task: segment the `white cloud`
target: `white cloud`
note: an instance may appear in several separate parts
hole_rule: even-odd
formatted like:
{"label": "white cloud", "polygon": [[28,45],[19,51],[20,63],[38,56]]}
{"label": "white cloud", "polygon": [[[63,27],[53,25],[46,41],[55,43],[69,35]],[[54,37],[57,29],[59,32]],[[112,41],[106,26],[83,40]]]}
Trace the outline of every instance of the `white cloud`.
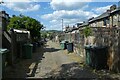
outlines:
{"label": "white cloud", "polygon": [[51,0],[54,2],[90,2],[94,0],[92,0]]}
{"label": "white cloud", "polygon": [[86,5],[87,3],[85,2],[90,2],[93,0],[52,0],[50,3],[51,7],[55,10],[70,10],[81,9],[87,6]]}
{"label": "white cloud", "polygon": [[[98,16],[92,12],[81,10],[70,10],[72,11],[64,10],[60,10],[58,11],[54,11],[53,13],[49,14],[42,15],[41,18],[46,20],[50,22],[49,23],[51,27],[51,29],[57,29],[58,30],[62,28],[60,28],[62,25],[62,18],[63,20],[63,25],[65,26],[70,25],[68,26],[72,26],[79,22],[82,22],[88,19],[89,18]],[[49,28],[50,30],[50,27]]]}
{"label": "white cloud", "polygon": [[31,2],[31,0],[3,0],[3,2]]}
{"label": "white cloud", "polygon": [[119,2],[119,0],[3,0],[1,1],[8,2],[12,1],[17,2],[27,2],[31,1],[38,2],[49,2],[54,1],[61,2],[65,1],[63,2]]}
{"label": "white cloud", "polygon": [[[51,20],[49,25],[47,25],[46,29],[49,30],[62,30],[62,20]],[[64,27],[69,25],[71,27],[74,25],[76,25],[74,24],[81,21],[78,19],[64,19],[63,22],[63,27],[66,28]]]}
{"label": "white cloud", "polygon": [[106,12],[106,10],[110,9],[110,6],[112,5],[107,5],[109,6],[100,7],[92,9],[92,11],[93,11],[98,14],[102,14],[102,13]]}
{"label": "white cloud", "polygon": [[51,7],[55,10],[71,10],[83,8],[85,5],[85,3],[81,2],[64,2],[66,1],[61,2],[57,1],[59,2],[55,1],[53,1],[50,3]]}
{"label": "white cloud", "polygon": [[57,20],[51,20],[50,23],[54,24],[55,23],[60,22]]}
{"label": "white cloud", "polygon": [[35,11],[39,9],[40,7],[41,6],[37,4],[33,4],[29,2],[24,2],[26,3],[20,2],[7,2],[1,5],[3,5],[4,6],[15,11],[26,12],[31,11]]}
{"label": "white cloud", "polygon": [[50,2],[52,0],[3,0],[3,2]]}
{"label": "white cloud", "polygon": [[[42,19],[51,20],[55,19],[53,20],[60,19],[76,19],[85,20],[91,17],[96,16],[98,16],[92,12],[80,10],[73,10],[69,11],[65,10],[61,10],[59,11],[54,11],[54,12],[50,14],[46,14],[41,16]],[[84,15],[83,16],[83,14],[84,14]]]}

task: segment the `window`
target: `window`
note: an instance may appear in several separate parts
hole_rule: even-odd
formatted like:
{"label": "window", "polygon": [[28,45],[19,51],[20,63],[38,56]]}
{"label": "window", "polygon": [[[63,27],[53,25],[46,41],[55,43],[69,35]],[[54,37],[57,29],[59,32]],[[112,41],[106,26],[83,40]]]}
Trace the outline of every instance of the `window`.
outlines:
{"label": "window", "polygon": [[106,26],[107,22],[106,24],[106,19],[104,19],[103,22],[104,22],[104,26]]}
{"label": "window", "polygon": [[120,13],[118,16],[118,20],[120,23]]}
{"label": "window", "polygon": [[0,29],[2,26],[2,22],[0,22]]}

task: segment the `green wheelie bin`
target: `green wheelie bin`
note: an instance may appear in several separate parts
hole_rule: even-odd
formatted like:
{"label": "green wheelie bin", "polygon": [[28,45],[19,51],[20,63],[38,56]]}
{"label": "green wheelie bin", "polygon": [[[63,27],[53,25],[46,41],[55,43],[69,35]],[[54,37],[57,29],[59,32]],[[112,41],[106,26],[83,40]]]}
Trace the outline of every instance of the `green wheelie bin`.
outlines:
{"label": "green wheelie bin", "polygon": [[2,79],[3,75],[5,72],[5,68],[7,61],[7,53],[10,51],[6,49],[0,49],[0,79]]}
{"label": "green wheelie bin", "polygon": [[91,56],[92,54],[91,49],[92,47],[90,45],[86,45],[85,48],[85,54],[86,56],[85,61],[87,65],[92,66],[92,61]]}
{"label": "green wheelie bin", "polygon": [[65,41],[60,42],[61,49],[64,49],[62,50],[67,49],[67,45],[68,41],[64,40]]}
{"label": "green wheelie bin", "polygon": [[23,58],[26,59],[31,59],[32,58],[32,54],[33,46],[32,44],[24,44],[23,47]]}

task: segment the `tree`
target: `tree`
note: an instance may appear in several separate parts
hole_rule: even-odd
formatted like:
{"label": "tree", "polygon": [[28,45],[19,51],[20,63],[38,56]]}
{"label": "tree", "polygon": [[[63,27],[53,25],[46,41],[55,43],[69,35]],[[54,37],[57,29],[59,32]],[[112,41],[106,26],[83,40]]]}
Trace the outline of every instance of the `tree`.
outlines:
{"label": "tree", "polygon": [[28,29],[26,30],[30,31],[32,41],[37,40],[39,37],[40,39],[40,31],[43,27],[43,26],[40,22],[35,19],[31,18],[27,16],[21,15],[20,13],[20,16],[15,16],[15,15],[10,18],[10,22],[8,26],[8,29],[12,28],[19,29]]}

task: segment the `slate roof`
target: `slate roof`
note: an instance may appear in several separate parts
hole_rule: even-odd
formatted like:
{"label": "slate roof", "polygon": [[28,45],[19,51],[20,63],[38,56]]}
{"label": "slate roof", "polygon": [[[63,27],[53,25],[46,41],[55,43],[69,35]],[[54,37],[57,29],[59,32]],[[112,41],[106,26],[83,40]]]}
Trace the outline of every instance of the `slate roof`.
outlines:
{"label": "slate roof", "polygon": [[65,30],[66,34],[67,32],[71,32],[75,30],[78,30],[78,27],[70,27]]}
{"label": "slate roof", "polygon": [[106,12],[100,15],[101,16],[96,17],[89,21],[90,22],[96,21],[102,19],[106,17],[109,17],[110,16],[110,12]]}
{"label": "slate roof", "polygon": [[79,25],[79,29],[81,27],[88,26],[89,22],[87,21],[83,23],[84,24]]}
{"label": "slate roof", "polygon": [[118,8],[112,11],[111,12],[112,15],[114,13],[120,11],[120,7],[118,7]]}

